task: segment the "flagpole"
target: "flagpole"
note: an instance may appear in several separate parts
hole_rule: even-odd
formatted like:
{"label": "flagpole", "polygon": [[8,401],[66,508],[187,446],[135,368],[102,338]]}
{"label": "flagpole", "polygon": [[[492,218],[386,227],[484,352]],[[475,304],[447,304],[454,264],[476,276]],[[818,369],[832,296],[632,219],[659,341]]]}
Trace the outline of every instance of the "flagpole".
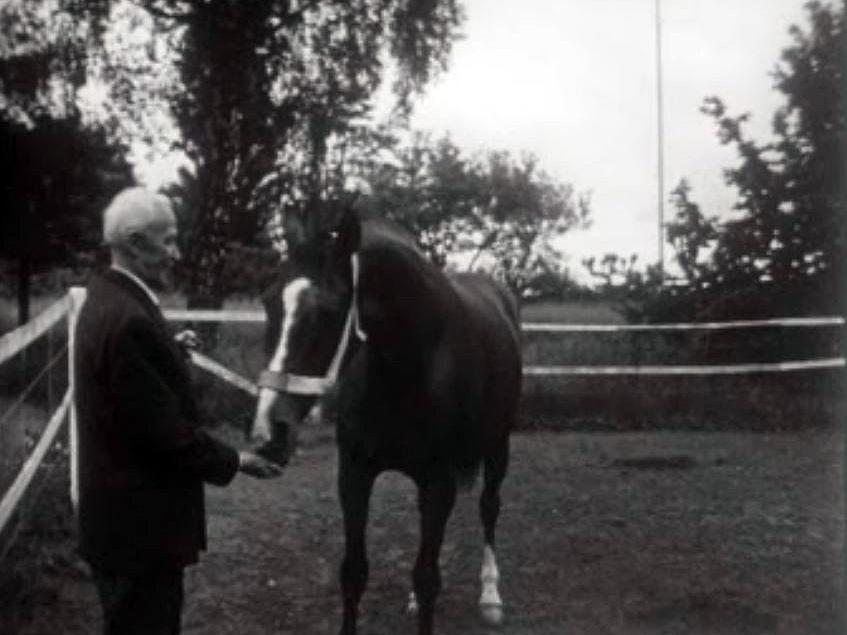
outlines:
{"label": "flagpole", "polygon": [[655,0],[655,34],[657,105],[657,166],[658,171],[657,186],[658,226],[658,268],[661,282],[664,282],[664,119],[663,106],[662,49],[661,12],[660,4],[662,0]]}

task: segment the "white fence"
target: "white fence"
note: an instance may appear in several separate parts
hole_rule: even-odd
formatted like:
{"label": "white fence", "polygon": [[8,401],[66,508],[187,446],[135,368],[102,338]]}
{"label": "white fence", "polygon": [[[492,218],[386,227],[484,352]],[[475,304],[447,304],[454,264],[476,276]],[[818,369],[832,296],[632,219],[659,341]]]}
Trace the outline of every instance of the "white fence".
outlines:
{"label": "white fence", "polygon": [[[70,420],[69,433],[71,500],[75,507],[78,499],[76,431],[76,412],[73,401],[74,390],[73,365],[74,335],[76,319],[85,297],[85,289],[75,288],[27,324],[0,338],[0,364],[15,356],[64,318],[68,324],[68,387],[58,407],[52,414],[40,438],[11,485],[0,500],[0,533],[2,533],[27,490],[38,468],[66,419]],[[651,366],[616,365],[612,366],[526,366],[523,374],[533,376],[590,375],[702,375],[782,372],[845,367],[845,357],[754,364]],[[557,333],[710,330],[775,326],[807,328],[814,327],[843,327],[846,321],[841,317],[813,317],[700,323],[616,325],[532,323],[521,324],[524,331]],[[166,310],[165,316],[173,321],[264,322],[264,312],[258,311]],[[257,391],[255,384],[215,361],[199,353],[192,353],[192,360],[198,366],[253,396]]]}

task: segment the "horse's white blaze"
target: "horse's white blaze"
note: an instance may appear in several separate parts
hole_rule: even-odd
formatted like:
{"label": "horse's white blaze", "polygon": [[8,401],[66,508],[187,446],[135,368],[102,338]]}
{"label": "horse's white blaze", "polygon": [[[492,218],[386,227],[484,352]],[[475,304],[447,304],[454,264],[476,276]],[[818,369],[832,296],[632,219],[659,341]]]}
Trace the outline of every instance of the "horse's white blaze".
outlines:
{"label": "horse's white blaze", "polygon": [[[301,277],[294,280],[285,286],[282,292],[283,313],[284,317],[281,327],[280,338],[268,368],[276,372],[282,372],[288,354],[289,338],[291,330],[298,313],[298,307],[303,293],[311,284],[307,279]],[[262,387],[259,391],[257,407],[252,436],[255,441],[265,442],[271,440],[271,414],[273,406],[277,399],[277,394],[274,390]]]}
{"label": "horse's white blaze", "polygon": [[482,588],[479,602],[481,614],[485,621],[491,624],[499,624],[503,617],[503,603],[498,589],[499,575],[495,553],[491,545],[486,544],[484,548],[480,578]]}
{"label": "horse's white blaze", "polygon": [[252,436],[253,440],[260,443],[265,443],[271,440],[272,434],[270,420],[270,416],[273,405],[276,399],[276,394],[273,390],[262,387],[259,391],[257,407],[253,425]]}
{"label": "horse's white blaze", "polygon": [[290,332],[298,313],[298,307],[303,293],[311,284],[308,279],[300,277],[294,280],[285,286],[282,292],[283,313],[284,317],[281,327],[280,339],[273,357],[269,365],[269,369],[276,372],[282,372],[287,357]]}

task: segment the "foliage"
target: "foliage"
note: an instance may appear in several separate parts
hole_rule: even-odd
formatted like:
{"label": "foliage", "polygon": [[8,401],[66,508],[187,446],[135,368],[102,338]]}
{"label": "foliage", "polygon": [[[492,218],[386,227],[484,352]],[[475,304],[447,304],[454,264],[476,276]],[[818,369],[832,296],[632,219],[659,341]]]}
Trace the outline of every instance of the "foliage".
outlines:
{"label": "foliage", "polygon": [[535,157],[527,156],[517,160],[505,152],[489,152],[486,156],[466,157],[447,137],[433,143],[424,135],[416,134],[408,146],[393,146],[391,159],[375,165],[364,176],[369,192],[363,204],[375,213],[395,219],[407,226],[418,236],[422,247],[437,264],[444,266],[450,260],[470,269],[485,268],[501,278],[521,295],[552,294],[568,284],[566,273],[560,269],[561,255],[554,246],[554,239],[576,226],[587,223],[589,212],[588,195],[575,195],[572,187],[557,182],[539,168]]}
{"label": "foliage", "polygon": [[[845,121],[843,94],[845,2],[830,5],[815,1],[806,4],[810,28],[790,27],[791,45],[784,49],[773,75],[776,89],[784,95],[785,103],[773,116],[773,140],[762,143],[750,139],[743,130],[749,114],[731,116],[720,98],[707,97],[702,110],[716,121],[720,143],[736,147],[740,163],[725,170],[725,181],[739,192],[734,216],[718,225],[715,219],[706,219],[689,197],[690,190],[684,180],[674,192],[673,201],[678,211],[675,220],[668,224],[668,238],[677,250],[677,259],[689,291],[705,309],[713,313],[736,312],[747,313],[764,312],[841,311],[843,299],[840,284],[845,265],[844,253],[847,216],[844,182]],[[711,252],[705,262],[697,259],[703,250]]]}
{"label": "foliage", "polygon": [[[188,289],[196,303],[218,304],[224,294],[223,270],[232,244],[251,245],[270,213],[284,203],[306,207],[325,194],[331,183],[332,154],[343,151],[351,138],[359,134],[373,97],[392,67],[399,111],[408,112],[412,96],[445,66],[462,15],[456,0],[327,0],[248,2],[237,0],[155,0],[138,4],[152,21],[147,60],[130,59],[119,49],[106,65],[106,77],[119,111],[136,120],[144,117],[145,88],[150,86],[149,68],[174,69],[174,83],[159,87],[182,133],[176,144],[193,164],[193,180],[186,182],[194,207],[187,234]],[[136,15],[131,18],[144,28],[144,19]]]}
{"label": "foliage", "polygon": [[43,2],[24,1],[0,7],[0,17],[6,37],[0,45],[0,207],[0,257],[16,263],[20,322],[28,320],[30,277],[49,267],[75,265],[92,256],[99,234],[99,215],[108,200],[118,189],[132,182],[131,168],[125,159],[126,147],[113,141],[102,127],[84,124],[76,103],[77,91],[85,81],[87,55],[99,35],[90,22],[76,18],[103,13],[102,3]]}
{"label": "foliage", "polygon": [[30,123],[33,116],[52,114],[60,116],[74,113],[78,89],[85,83],[88,56],[91,50],[100,40],[102,33],[98,25],[105,15],[109,3],[105,0],[88,0],[83,3],[70,0],[20,0],[0,5],[0,30],[3,34],[0,44],[0,118],[21,123]]}
{"label": "foliage", "polygon": [[677,263],[687,284],[697,289],[706,283],[711,273],[708,261],[704,262],[702,254],[710,248],[718,237],[718,222],[716,217],[706,218],[698,205],[690,199],[691,186],[683,178],[671,194],[671,203],[676,209],[674,218],[665,224],[666,238],[675,250]]}
{"label": "foliage", "polygon": [[[0,121],[0,205],[4,211],[0,223],[0,257],[18,262],[20,293],[28,289],[28,277],[50,267],[76,265],[92,261],[99,242],[101,212],[112,196],[133,180],[130,165],[126,162],[124,148],[109,141],[103,129],[84,126],[77,115],[58,119],[42,114],[34,119],[32,128],[8,121]],[[21,321],[26,321],[27,309],[20,306]],[[20,299],[26,301],[27,292]]]}
{"label": "foliage", "polygon": [[810,22],[807,31],[793,25],[789,31],[792,41],[773,72],[774,88],[785,96],[785,102],[773,116],[773,138],[766,142],[756,142],[744,133],[749,114],[732,116],[718,97],[707,97],[701,110],[715,121],[720,142],[738,150],[739,163],[724,170],[725,180],[738,194],[732,215],[719,222],[718,217],[706,217],[691,196],[691,187],[683,179],[670,196],[677,213],[666,226],[667,239],[674,248],[681,277],[661,279],[620,266],[624,260],[612,255],[604,261],[606,284],[624,303],[631,319],[734,318],[844,311],[845,231],[847,224],[844,150],[847,146],[844,104],[845,4],[842,0],[834,5],[813,1],[805,5]]}

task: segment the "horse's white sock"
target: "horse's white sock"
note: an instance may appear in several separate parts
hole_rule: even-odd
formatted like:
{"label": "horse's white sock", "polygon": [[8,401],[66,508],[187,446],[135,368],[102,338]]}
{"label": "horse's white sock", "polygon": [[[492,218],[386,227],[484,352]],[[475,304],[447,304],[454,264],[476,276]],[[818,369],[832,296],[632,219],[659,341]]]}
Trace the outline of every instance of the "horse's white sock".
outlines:
{"label": "horse's white sock", "polygon": [[499,579],[499,572],[496,561],[495,553],[491,545],[485,544],[480,577],[482,589],[479,603],[481,614],[484,620],[491,624],[499,624],[503,617],[503,603],[499,593],[498,585]]}

